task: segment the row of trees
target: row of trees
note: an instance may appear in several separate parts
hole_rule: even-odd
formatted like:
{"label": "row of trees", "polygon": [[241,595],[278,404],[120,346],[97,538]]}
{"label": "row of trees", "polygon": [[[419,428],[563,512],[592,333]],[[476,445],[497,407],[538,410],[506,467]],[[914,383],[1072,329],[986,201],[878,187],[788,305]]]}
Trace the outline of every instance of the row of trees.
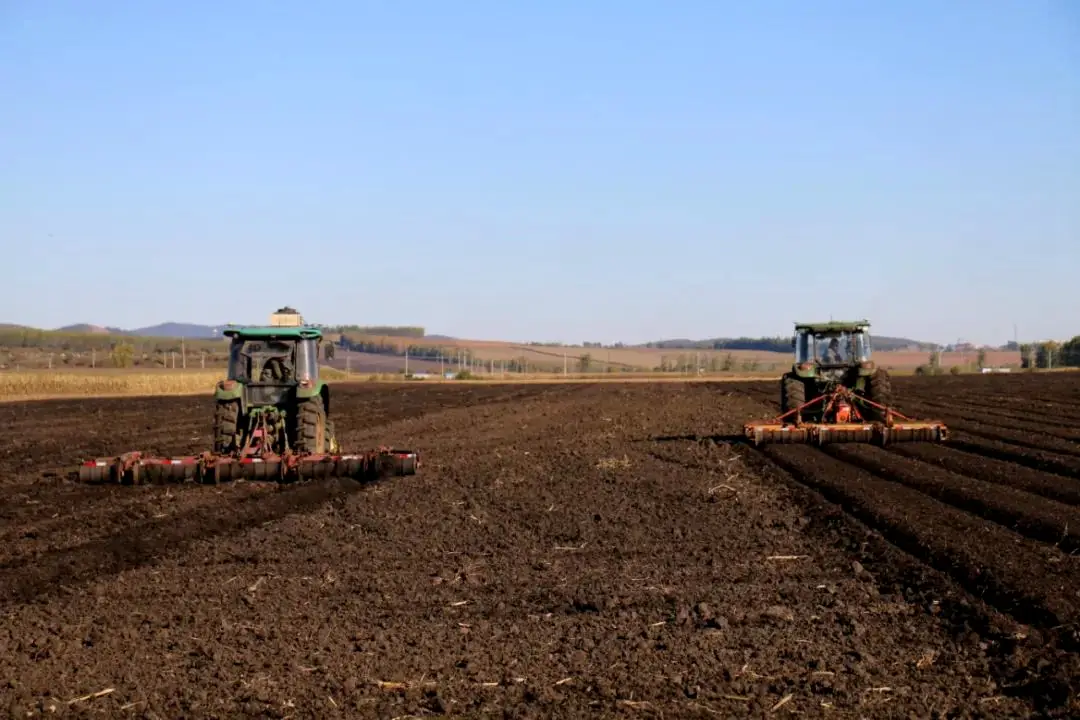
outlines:
{"label": "row of trees", "polygon": [[[1048,369],[1062,367],[1080,367],[1080,335],[1066,342],[1046,341],[1037,343],[1011,344],[1012,348],[1020,352],[1022,369]],[[934,350],[929,354],[928,362],[916,369],[918,374],[941,374],[943,370],[941,362],[941,352]],[[986,368],[987,350],[979,349],[973,364],[976,369]],[[959,366],[949,369],[954,373],[963,370]]]}
{"label": "row of trees", "polygon": [[1046,369],[1056,367],[1080,367],[1080,335],[1064,343],[1060,343],[1056,341],[1045,341],[1040,343],[1024,344],[1019,345],[1022,361],[1022,367]]}
{"label": "row of trees", "polygon": [[193,339],[183,340],[176,338],[141,337],[101,333],[81,333],[41,330],[29,328],[1,328],[0,333],[0,347],[46,350],[56,352],[71,352],[78,353],[94,351],[107,352],[119,344],[131,344],[137,353],[168,352],[180,352],[182,347],[195,352],[219,352],[228,345],[226,340]]}
{"label": "row of trees", "polygon": [[421,338],[426,336],[426,328],[418,326],[371,326],[349,325],[322,325],[317,326],[326,333],[335,333],[340,334],[349,333],[355,335],[383,336],[394,337]]}

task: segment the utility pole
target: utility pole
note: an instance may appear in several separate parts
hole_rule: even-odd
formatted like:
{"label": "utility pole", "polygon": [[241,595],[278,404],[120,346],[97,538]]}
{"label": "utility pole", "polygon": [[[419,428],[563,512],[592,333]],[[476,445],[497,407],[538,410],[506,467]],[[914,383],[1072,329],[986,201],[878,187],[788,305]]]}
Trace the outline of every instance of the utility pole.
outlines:
{"label": "utility pole", "polygon": [[181,345],[182,367],[184,369],[186,369],[186,356],[185,339],[181,336]]}
{"label": "utility pole", "polygon": [[92,355],[91,360],[91,362],[92,368],[96,368],[96,348],[92,348],[91,355]]}
{"label": "utility pole", "polygon": [[564,365],[563,370],[564,378],[567,374],[568,369],[567,366],[567,354],[565,350],[564,351],[563,355]]}
{"label": "utility pole", "polygon": [[409,357],[408,350],[408,346],[406,346],[405,351],[405,375],[407,376],[409,375],[408,364]]}

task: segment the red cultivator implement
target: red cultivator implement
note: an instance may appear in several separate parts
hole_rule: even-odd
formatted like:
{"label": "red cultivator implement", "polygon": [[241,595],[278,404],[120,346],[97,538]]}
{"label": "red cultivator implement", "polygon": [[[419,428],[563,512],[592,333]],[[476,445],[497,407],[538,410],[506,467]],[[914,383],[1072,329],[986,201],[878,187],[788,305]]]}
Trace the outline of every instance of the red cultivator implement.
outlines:
{"label": "red cultivator implement", "polygon": [[208,452],[194,456],[172,457],[150,457],[136,451],[110,458],[85,461],[79,469],[79,479],[84,482],[109,482],[132,484],[194,481],[214,483],[238,480],[256,480],[284,482],[330,478],[349,478],[359,480],[371,480],[383,477],[414,475],[420,463],[417,454],[411,451],[382,449],[359,454],[342,455],[285,453],[280,455],[272,452],[234,456],[218,455]]}
{"label": "red cultivator implement", "polygon": [[[942,442],[948,438],[948,429],[941,421],[921,421],[913,420],[888,407],[876,403],[839,384],[832,390],[794,408],[771,420],[755,421],[744,424],[744,434],[755,444],[805,444],[862,443],[882,445],[913,442]],[[812,416],[814,421],[804,421],[803,414]]]}

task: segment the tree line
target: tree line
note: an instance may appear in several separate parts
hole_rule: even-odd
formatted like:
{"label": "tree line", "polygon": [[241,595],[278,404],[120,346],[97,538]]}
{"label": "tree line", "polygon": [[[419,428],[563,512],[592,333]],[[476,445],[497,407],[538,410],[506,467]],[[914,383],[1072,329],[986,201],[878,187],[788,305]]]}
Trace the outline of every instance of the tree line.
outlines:
{"label": "tree line", "polygon": [[418,326],[372,326],[350,325],[317,325],[325,333],[379,336],[417,338],[426,337],[426,328]]}
{"label": "tree line", "polygon": [[1019,344],[1022,368],[1033,368],[1046,369],[1056,367],[1080,367],[1080,334],[1063,343],[1051,340],[1037,343]]}

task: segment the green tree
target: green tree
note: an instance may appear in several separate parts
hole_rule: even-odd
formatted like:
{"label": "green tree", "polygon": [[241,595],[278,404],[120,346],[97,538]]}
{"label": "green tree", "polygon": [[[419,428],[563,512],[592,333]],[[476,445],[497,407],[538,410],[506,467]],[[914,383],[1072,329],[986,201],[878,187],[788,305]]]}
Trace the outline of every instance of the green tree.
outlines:
{"label": "green tree", "polygon": [[1061,362],[1062,366],[1080,367],[1080,336],[1076,336],[1062,345],[1061,351]]}
{"label": "green tree", "polygon": [[1029,343],[1025,343],[1018,346],[1021,354],[1021,367],[1025,369],[1030,369],[1034,367],[1034,346]]}
{"label": "green tree", "polygon": [[986,362],[987,354],[985,349],[979,348],[977,356],[977,365],[980,370],[986,367]]}
{"label": "green tree", "polygon": [[941,373],[941,355],[940,351],[935,349],[929,354],[929,369],[930,373],[935,375]]}
{"label": "green tree", "polygon": [[110,359],[113,366],[117,368],[126,368],[131,366],[133,360],[135,348],[131,343],[117,343],[112,348],[110,354]]}
{"label": "green tree", "polygon": [[1045,341],[1037,345],[1035,353],[1036,367],[1041,368],[1047,368],[1058,367],[1062,365],[1062,345],[1055,341]]}
{"label": "green tree", "polygon": [[582,373],[587,373],[590,371],[592,360],[591,356],[588,352],[583,354],[578,357],[579,371]]}

